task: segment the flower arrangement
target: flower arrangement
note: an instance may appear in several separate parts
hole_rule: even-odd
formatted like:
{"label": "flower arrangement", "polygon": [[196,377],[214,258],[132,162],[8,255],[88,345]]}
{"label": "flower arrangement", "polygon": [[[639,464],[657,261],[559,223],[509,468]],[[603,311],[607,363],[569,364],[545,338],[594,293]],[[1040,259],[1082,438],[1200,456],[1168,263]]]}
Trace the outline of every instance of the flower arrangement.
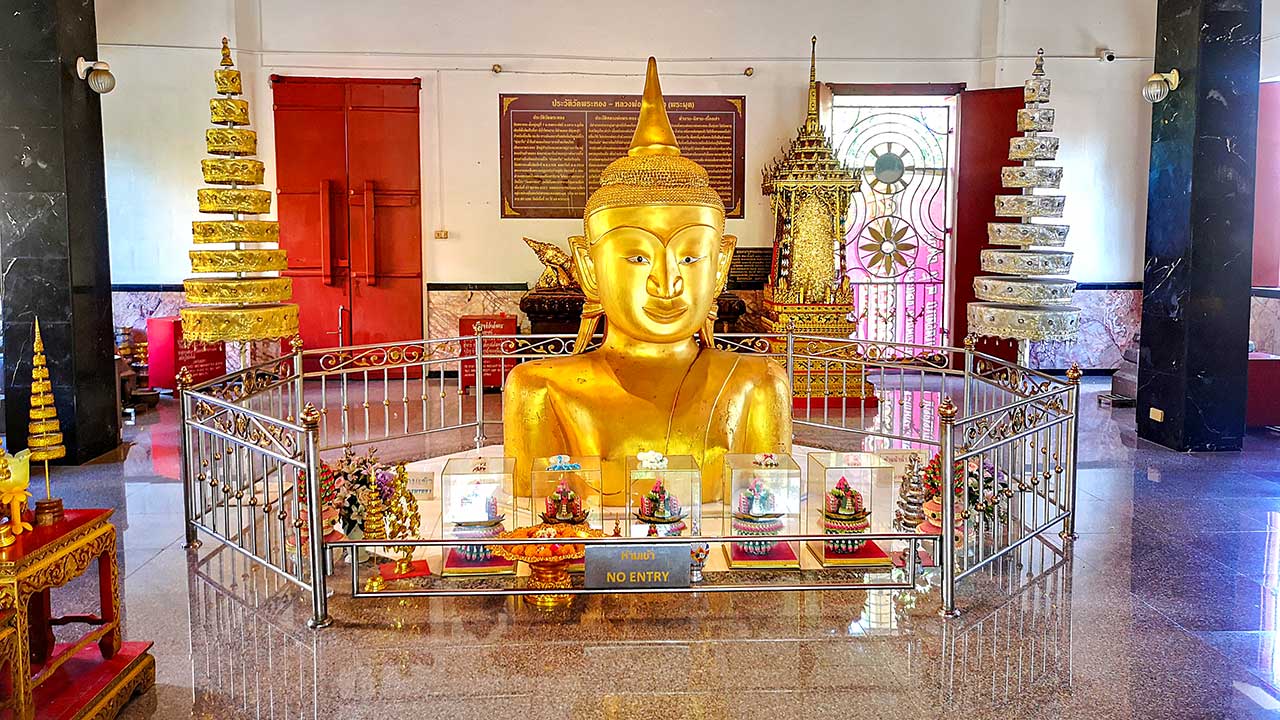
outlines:
{"label": "flower arrangement", "polygon": [[[968,490],[969,507],[974,511],[992,517],[1007,518],[1007,509],[1000,504],[1001,497],[1009,498],[1012,494],[1007,473],[997,472],[991,464],[970,457],[967,461],[955,461],[953,476],[955,494],[958,502],[962,502],[966,486]],[[922,483],[927,499],[940,497],[942,493],[942,460],[939,452],[930,461],[923,471]]]}
{"label": "flower arrangement", "polygon": [[[336,526],[346,537],[355,540],[364,538],[364,523],[367,512],[366,503],[374,495],[384,504],[391,503],[395,490],[395,483],[398,466],[379,462],[375,449],[370,449],[365,455],[358,455],[349,450],[335,464],[322,463],[320,469],[320,499],[322,514],[337,513]],[[300,485],[299,495],[302,502],[306,502],[305,485]]]}
{"label": "flower arrangement", "polygon": [[636,455],[640,469],[659,470],[667,469],[668,465],[668,460],[663,453],[656,451],[641,451]]}
{"label": "flower arrangement", "polygon": [[773,468],[779,466],[779,461],[775,453],[761,453],[753,456],[753,465],[760,467]]}

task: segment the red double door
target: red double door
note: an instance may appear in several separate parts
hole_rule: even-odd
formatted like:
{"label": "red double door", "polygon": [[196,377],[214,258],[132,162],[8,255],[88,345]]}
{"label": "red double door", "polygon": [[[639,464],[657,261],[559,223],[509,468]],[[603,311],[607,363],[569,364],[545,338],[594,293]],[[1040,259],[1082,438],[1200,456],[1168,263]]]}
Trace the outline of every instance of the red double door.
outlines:
{"label": "red double door", "polygon": [[300,307],[300,331],[305,347],[316,348],[423,338],[419,96],[421,81],[293,77],[273,75],[278,209],[282,247],[287,250],[294,300]]}

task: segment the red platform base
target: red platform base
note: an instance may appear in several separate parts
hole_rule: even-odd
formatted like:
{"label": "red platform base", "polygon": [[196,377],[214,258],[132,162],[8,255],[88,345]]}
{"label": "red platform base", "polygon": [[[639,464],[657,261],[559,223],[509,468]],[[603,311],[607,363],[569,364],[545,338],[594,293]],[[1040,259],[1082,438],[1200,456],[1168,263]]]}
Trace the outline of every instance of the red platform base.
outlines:
{"label": "red platform base", "polygon": [[420,560],[411,562],[409,572],[401,573],[396,573],[396,562],[384,563],[378,565],[379,573],[383,580],[388,581],[430,576],[432,573],[426,560]]}
{"label": "red platform base", "polygon": [[874,408],[878,406],[878,398],[872,394],[864,398],[850,397],[793,397],[793,410],[803,410],[811,408],[815,411],[823,409],[838,409],[842,408],[849,410],[864,408]]}
{"label": "red platform base", "polygon": [[[155,661],[148,652],[152,642],[126,642],[110,660],[103,660],[97,645],[89,645],[64,663],[35,689],[34,698],[36,720],[78,720],[82,718],[114,718],[131,698],[150,689],[155,683]],[[55,647],[54,656],[65,646]]]}
{"label": "red platform base", "polygon": [[488,561],[475,562],[468,560],[456,549],[451,548],[445,560],[441,576],[477,576],[510,574],[516,572],[516,562],[493,556]]}
{"label": "red platform base", "polygon": [[738,569],[749,568],[795,568],[799,566],[799,560],[795,550],[790,543],[777,543],[767,555],[758,555],[745,552],[735,543],[728,543],[725,548],[729,567]]}
{"label": "red platform base", "polygon": [[850,553],[839,553],[825,549],[823,542],[813,541],[808,544],[810,550],[824,567],[853,567],[890,566],[892,563],[888,554],[873,541],[867,541],[857,551]]}

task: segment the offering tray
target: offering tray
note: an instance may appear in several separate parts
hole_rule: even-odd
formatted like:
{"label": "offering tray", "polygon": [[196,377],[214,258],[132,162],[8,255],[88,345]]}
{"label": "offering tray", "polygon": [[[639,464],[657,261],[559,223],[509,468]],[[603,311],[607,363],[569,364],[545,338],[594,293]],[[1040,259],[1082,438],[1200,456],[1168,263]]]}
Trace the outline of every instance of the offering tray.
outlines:
{"label": "offering tray", "polygon": [[539,516],[543,525],[579,525],[585,523],[590,514],[590,511],[586,511],[578,515],[576,515],[568,519],[557,519],[547,513],[540,513]]}
{"label": "offering tray", "polygon": [[[535,545],[493,545],[488,547],[494,555],[510,560],[524,562],[529,565],[531,573],[528,583],[529,587],[537,589],[563,589],[572,587],[568,570],[569,562],[585,558],[585,545],[575,544],[571,540],[590,537],[603,537],[603,532],[589,527],[564,523],[551,524],[543,523],[535,526],[519,528],[499,534],[497,539],[530,538],[545,538],[548,543]],[[524,601],[540,609],[553,609],[569,605],[573,596],[554,594],[523,595]],[[560,540],[570,541],[563,544]]]}
{"label": "offering tray", "polygon": [[689,513],[687,511],[683,511],[677,515],[662,518],[651,516],[643,515],[639,512],[633,513],[634,518],[642,522],[652,524],[673,524],[681,521],[688,517]]}
{"label": "offering tray", "polygon": [[505,513],[492,519],[473,521],[460,521],[451,523],[457,528],[480,528],[491,527],[505,522]]}

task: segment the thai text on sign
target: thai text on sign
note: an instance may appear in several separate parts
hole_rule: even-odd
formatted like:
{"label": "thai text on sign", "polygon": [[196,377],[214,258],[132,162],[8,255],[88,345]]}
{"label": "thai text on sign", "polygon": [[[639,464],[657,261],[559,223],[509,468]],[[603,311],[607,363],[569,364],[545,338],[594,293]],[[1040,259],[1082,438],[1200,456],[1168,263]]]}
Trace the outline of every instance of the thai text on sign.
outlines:
{"label": "thai text on sign", "polygon": [[[500,125],[502,218],[581,218],[588,195],[598,187],[601,172],[612,161],[627,154],[639,113],[640,97],[625,95],[499,95]],[[667,96],[667,112],[683,154],[707,169],[711,186],[722,196],[729,218],[742,218],[745,160],[745,96]]]}
{"label": "thai text on sign", "polygon": [[591,546],[586,547],[584,583],[586,587],[599,589],[688,587],[690,583],[690,545],[683,544],[625,545]]}

